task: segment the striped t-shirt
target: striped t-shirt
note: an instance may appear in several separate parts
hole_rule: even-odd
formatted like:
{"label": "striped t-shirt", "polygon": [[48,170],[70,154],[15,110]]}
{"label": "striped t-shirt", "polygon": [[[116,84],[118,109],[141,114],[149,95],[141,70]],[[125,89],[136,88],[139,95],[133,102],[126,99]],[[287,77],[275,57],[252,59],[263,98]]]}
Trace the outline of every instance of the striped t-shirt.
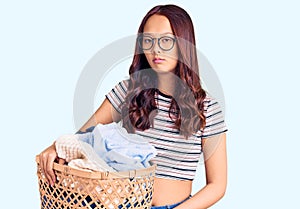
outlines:
{"label": "striped t-shirt", "polygon": [[[143,131],[136,130],[135,133],[148,139],[151,144],[157,149],[157,156],[151,161],[157,165],[156,177],[163,178],[185,180],[193,180],[196,172],[196,169],[202,153],[201,138],[205,138],[223,133],[227,130],[221,109],[218,103],[211,97],[207,96],[204,101],[204,114],[206,118],[206,124],[205,129],[193,134],[187,139],[183,135],[179,134],[179,130],[174,128],[174,122],[170,119],[168,111],[171,103],[172,97],[164,94],[158,91],[158,92],[155,96],[157,107],[157,113],[154,118],[153,127]],[[124,102],[127,92],[128,84],[128,80],[124,80],[117,84],[106,96],[116,110],[121,113],[120,105]]]}

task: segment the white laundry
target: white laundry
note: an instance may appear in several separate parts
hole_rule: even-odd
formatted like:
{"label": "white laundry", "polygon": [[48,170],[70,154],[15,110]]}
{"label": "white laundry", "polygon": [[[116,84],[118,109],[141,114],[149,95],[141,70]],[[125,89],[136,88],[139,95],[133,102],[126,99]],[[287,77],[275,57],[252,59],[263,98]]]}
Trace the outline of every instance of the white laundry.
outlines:
{"label": "white laundry", "polygon": [[116,123],[111,123],[106,125],[98,124],[91,132],[69,135],[63,135],[56,140],[56,149],[59,157],[65,159],[69,165],[76,168],[93,170],[94,171],[123,171],[140,169],[151,166],[150,161],[157,153],[155,148],[143,137],[136,134],[131,134],[127,132],[127,130]]}
{"label": "white laundry", "polygon": [[128,133],[127,130],[116,123],[104,124],[106,125],[99,124],[90,132],[78,134],[80,140],[90,144],[101,158],[104,159],[107,164],[115,169],[115,170],[120,171],[140,169],[150,166],[150,160],[156,156],[157,152],[153,145],[152,145],[143,137],[139,135],[135,134]]}
{"label": "white laundry", "polygon": [[105,171],[115,171],[113,168],[108,165],[107,164],[104,160],[100,158],[90,144],[84,142],[78,139],[78,135],[63,135],[56,140],[55,144],[57,153],[59,158],[65,159],[68,163],[69,166],[74,168],[87,170],[98,171],[102,172]]}

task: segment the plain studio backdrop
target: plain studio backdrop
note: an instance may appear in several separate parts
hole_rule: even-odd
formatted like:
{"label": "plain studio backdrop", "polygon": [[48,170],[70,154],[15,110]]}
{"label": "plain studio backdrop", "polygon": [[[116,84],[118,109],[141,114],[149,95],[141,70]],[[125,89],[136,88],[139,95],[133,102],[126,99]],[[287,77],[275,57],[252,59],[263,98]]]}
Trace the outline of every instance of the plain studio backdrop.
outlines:
{"label": "plain studio backdrop", "polygon": [[[251,208],[299,208],[299,138],[299,73],[300,67],[299,60],[300,38],[299,23],[300,16],[299,11],[300,6],[296,0],[276,1],[260,0],[244,1],[233,0],[189,1],[97,1],[12,1],[0,1],[0,49],[1,133],[1,208],[39,208],[39,197],[36,173],[35,155],[51,144],[58,136],[75,132],[73,102],[78,79],[86,65],[97,52],[115,41],[135,34],[144,14],[156,4],[175,3],[187,10],[194,22],[197,40],[197,47],[213,67],[218,77],[225,95],[226,122],[229,129],[228,136],[228,156],[229,170],[228,187],[225,197],[212,208],[244,209]],[[127,75],[130,58],[119,60],[105,76],[105,80],[100,82],[93,100],[94,110],[100,104],[105,95],[116,83]],[[204,185],[204,166],[200,164],[194,184],[193,193]]]}

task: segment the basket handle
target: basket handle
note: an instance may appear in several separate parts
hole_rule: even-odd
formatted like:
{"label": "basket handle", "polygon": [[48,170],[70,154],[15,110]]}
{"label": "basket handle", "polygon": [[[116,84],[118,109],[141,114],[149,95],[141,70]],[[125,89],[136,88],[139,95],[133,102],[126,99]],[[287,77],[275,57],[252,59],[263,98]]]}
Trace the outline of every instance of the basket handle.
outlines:
{"label": "basket handle", "polygon": [[[68,175],[70,174],[86,178],[98,179],[102,179],[123,178],[132,178],[142,176],[149,176],[149,174],[153,175],[154,177],[155,173],[156,166],[155,164],[149,167],[143,169],[133,170],[118,172],[105,172],[91,171],[76,169],[71,167],[67,165],[62,165],[55,162],[54,162],[53,166],[53,170],[55,170],[63,173]],[[39,167],[39,155],[36,155],[36,162]]]}

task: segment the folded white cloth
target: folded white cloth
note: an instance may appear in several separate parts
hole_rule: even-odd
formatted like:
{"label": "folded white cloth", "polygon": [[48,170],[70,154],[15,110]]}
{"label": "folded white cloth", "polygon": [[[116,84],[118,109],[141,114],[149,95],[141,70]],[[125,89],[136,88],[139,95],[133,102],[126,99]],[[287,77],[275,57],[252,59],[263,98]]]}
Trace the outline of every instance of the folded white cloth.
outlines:
{"label": "folded white cloth", "polygon": [[104,160],[100,158],[90,144],[84,142],[78,139],[78,135],[63,135],[56,140],[55,144],[58,157],[65,159],[68,163],[69,166],[74,168],[86,170],[97,171],[103,172],[104,171],[115,171],[113,168],[108,165],[107,164]]}

